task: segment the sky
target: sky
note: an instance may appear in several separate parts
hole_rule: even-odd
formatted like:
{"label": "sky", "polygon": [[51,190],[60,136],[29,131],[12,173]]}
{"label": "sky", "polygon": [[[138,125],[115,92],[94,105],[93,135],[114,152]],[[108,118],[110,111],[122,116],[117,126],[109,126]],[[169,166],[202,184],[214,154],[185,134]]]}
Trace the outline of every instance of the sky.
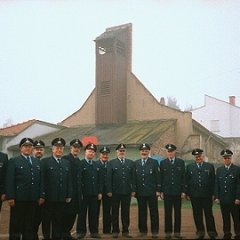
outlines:
{"label": "sky", "polygon": [[179,106],[182,110],[191,107],[195,108],[204,105],[204,94],[226,101],[230,95],[236,96],[236,104],[240,107],[240,0],[106,0],[0,0],[0,127],[10,124],[17,124],[31,119],[35,119],[52,123],[60,122],[80,108],[95,87],[95,46],[94,39],[104,32],[106,28],[128,23],[132,23],[133,30],[132,71],[156,99],[172,97],[176,99]]}

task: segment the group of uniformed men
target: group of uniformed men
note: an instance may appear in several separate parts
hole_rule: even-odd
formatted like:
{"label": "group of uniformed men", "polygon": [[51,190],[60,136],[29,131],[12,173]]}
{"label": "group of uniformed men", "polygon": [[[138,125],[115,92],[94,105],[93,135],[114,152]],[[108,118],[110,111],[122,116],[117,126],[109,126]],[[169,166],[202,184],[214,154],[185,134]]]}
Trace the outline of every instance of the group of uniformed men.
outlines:
{"label": "group of uniformed men", "polygon": [[[195,162],[186,166],[183,160],[176,157],[176,146],[172,144],[166,144],[166,158],[159,163],[150,157],[150,144],[144,143],[139,146],[140,158],[135,161],[126,158],[126,144],[119,144],[116,148],[116,158],[109,161],[110,148],[103,146],[99,151],[99,160],[95,161],[97,149],[96,144],[90,143],[85,146],[85,155],[83,160],[78,159],[83,144],[79,139],[75,139],[70,142],[70,153],[64,157],[64,147],[66,143],[63,138],[55,138],[52,142],[52,156],[43,159],[45,143],[40,140],[34,142],[31,138],[23,138],[19,143],[20,155],[9,160],[6,154],[0,152],[0,186],[1,202],[7,199],[10,209],[9,240],[37,240],[40,223],[42,226],[43,240],[67,240],[74,239],[71,234],[74,224],[77,218],[76,229],[78,239],[84,238],[89,230],[91,238],[102,238],[98,231],[101,202],[102,204],[103,228],[103,234],[111,234],[113,238],[118,238],[121,231],[123,238],[132,238],[129,232],[130,218],[130,209],[131,197],[136,197],[138,206],[138,225],[139,233],[137,237],[147,238],[148,230],[148,209],[150,213],[151,238],[158,238],[159,226],[158,199],[162,199],[164,203],[164,215],[165,235],[166,239],[176,238],[181,239],[181,213],[182,199],[186,198],[191,201],[193,216],[196,228],[196,239],[203,239],[207,233],[211,239],[216,239],[218,235],[216,229],[212,208],[214,200],[220,204],[223,222],[223,239],[231,239],[231,216],[234,224],[235,239],[240,239],[240,221],[239,216],[240,194],[240,168],[232,163],[232,150],[226,149],[221,151],[224,164],[215,171],[214,167],[211,163],[205,162],[203,150],[199,149],[193,149],[192,153],[195,157]],[[120,229],[120,218],[122,227]],[[87,230],[87,219],[89,228]],[[202,216],[205,215],[205,222]]]}

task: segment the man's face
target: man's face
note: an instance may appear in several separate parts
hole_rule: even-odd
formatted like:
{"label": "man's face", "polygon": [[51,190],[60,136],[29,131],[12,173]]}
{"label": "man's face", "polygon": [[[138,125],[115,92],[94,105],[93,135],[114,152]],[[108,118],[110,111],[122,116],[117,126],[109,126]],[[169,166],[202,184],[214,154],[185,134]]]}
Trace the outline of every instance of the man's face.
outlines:
{"label": "man's face", "polygon": [[75,157],[79,156],[79,155],[81,151],[80,147],[75,146],[71,146],[70,149],[70,153]]}
{"label": "man's face", "polygon": [[142,159],[147,159],[149,155],[150,151],[151,150],[146,149],[142,149],[141,151],[140,149],[140,155]]}
{"label": "man's face", "polygon": [[103,152],[102,154],[101,152],[99,157],[101,161],[105,162],[109,160],[109,153]]}
{"label": "man's face", "polygon": [[43,156],[45,151],[43,147],[34,147],[32,153],[34,157],[41,159]]}
{"label": "man's face", "polygon": [[231,156],[225,156],[223,157],[224,163],[224,165],[228,165],[227,166],[231,164],[232,158]]}
{"label": "man's face", "polygon": [[63,156],[64,150],[64,146],[58,145],[60,146],[54,146],[52,147],[52,151],[53,155],[57,158],[61,158]]}
{"label": "man's face", "polygon": [[174,158],[176,154],[176,151],[167,151],[167,157],[170,159]]}
{"label": "man's face", "polygon": [[21,154],[22,154],[26,156],[28,156],[32,154],[32,152],[33,146],[31,145],[22,145],[20,149]]}
{"label": "man's face", "polygon": [[86,149],[85,152],[85,158],[90,159],[88,160],[92,160],[95,156],[95,151],[91,149]]}
{"label": "man's face", "polygon": [[126,154],[126,150],[124,149],[119,149],[115,152],[117,153],[117,157],[120,158],[125,158]]}
{"label": "man's face", "polygon": [[195,159],[196,163],[202,163],[204,159],[204,155],[202,154],[198,154],[200,155],[195,155]]}

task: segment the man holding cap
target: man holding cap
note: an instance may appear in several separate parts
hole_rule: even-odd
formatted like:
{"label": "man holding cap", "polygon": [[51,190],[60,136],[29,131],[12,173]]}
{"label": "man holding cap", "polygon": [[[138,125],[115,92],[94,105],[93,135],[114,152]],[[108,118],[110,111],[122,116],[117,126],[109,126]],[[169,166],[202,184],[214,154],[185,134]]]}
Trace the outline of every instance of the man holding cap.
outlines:
{"label": "man holding cap", "polygon": [[103,229],[103,233],[106,234],[110,234],[112,230],[112,215],[111,211],[112,207],[112,198],[107,195],[106,188],[106,181],[107,167],[109,159],[110,150],[109,147],[105,146],[103,146],[99,151],[99,159],[97,162],[99,167],[101,171],[101,174],[103,186],[102,200],[99,200],[98,203],[98,220],[99,222],[100,208],[102,203],[102,213]]}
{"label": "man holding cap", "polygon": [[149,207],[150,214],[151,230],[152,234],[152,238],[158,238],[159,226],[158,201],[158,197],[160,196],[160,173],[159,166],[158,162],[149,157],[150,151],[150,147],[148,143],[144,143],[139,146],[140,155],[140,159],[135,161],[135,176],[134,185],[135,183],[134,191],[135,191],[134,195],[137,199],[138,205],[138,227],[140,232],[139,237],[146,237],[148,232],[147,225],[147,213]]}
{"label": "man holding cap", "polygon": [[80,177],[80,181],[82,185],[82,199],[79,216],[77,224],[77,232],[78,238],[84,238],[86,234],[87,230],[86,219],[87,221],[87,213],[88,215],[88,222],[90,234],[90,237],[95,238],[101,238],[98,232],[98,216],[97,214],[98,200],[101,200],[102,196],[102,185],[100,171],[98,164],[94,160],[97,149],[97,145],[90,143],[85,146],[85,156],[83,160],[81,160],[80,165],[81,172]]}
{"label": "man holding cap", "polygon": [[216,239],[217,235],[213,213],[212,209],[213,203],[214,188],[215,178],[215,171],[214,166],[210,163],[204,161],[205,157],[202,149],[197,148],[192,150],[192,154],[195,158],[195,162],[191,164],[187,165],[186,172],[186,182],[187,194],[188,198],[190,197],[192,207],[194,222],[195,222],[197,239],[203,239],[205,235],[204,219],[203,215],[204,213],[205,217],[206,229],[210,239]]}
{"label": "man holding cap", "polygon": [[133,192],[134,170],[134,164],[132,160],[126,158],[126,145],[121,143],[116,148],[117,158],[111,160],[108,165],[107,170],[107,182],[106,180],[107,195],[112,198],[112,214],[113,234],[113,238],[117,238],[120,232],[119,223],[119,211],[121,206],[122,233],[123,237],[131,239],[131,235],[129,235],[130,213],[130,208],[131,196]]}
{"label": "man holding cap", "polygon": [[8,201],[10,208],[10,220],[9,235],[9,239],[21,239],[30,240],[34,239],[34,222],[36,207],[37,209],[38,200],[40,205],[44,202],[39,200],[40,194],[40,164],[39,160],[32,156],[31,157],[33,146],[33,140],[30,138],[23,138],[19,144],[20,151],[20,155],[9,160],[7,165],[6,180],[6,197]]}
{"label": "man holding cap", "polygon": [[223,239],[231,239],[232,235],[231,230],[231,215],[232,217],[235,235],[234,239],[240,239],[240,218],[239,214],[240,196],[240,168],[232,163],[232,157],[233,153],[230,149],[225,149],[220,153],[223,158],[223,165],[216,169],[216,177],[215,194],[216,202],[220,203],[221,210],[223,222],[223,229],[224,235]]}
{"label": "man holding cap", "polygon": [[65,240],[69,240],[74,239],[71,235],[71,231],[74,225],[76,217],[79,211],[79,205],[82,198],[81,190],[81,184],[80,184],[78,176],[81,171],[80,168],[80,161],[79,156],[83,145],[81,141],[78,139],[74,139],[70,141],[70,153],[67,155],[63,157],[68,160],[70,165],[70,175],[72,183],[72,197],[71,202],[65,205],[64,214],[63,226],[64,230],[64,238]]}
{"label": "man holding cap", "polygon": [[[161,188],[161,198],[164,199],[165,226],[165,230],[166,238],[171,238],[173,232],[175,238],[182,238],[180,234],[181,230],[181,212],[182,200],[185,196],[185,162],[181,159],[176,157],[176,151],[177,147],[173,144],[168,144],[165,146],[167,158],[161,161],[160,164]],[[174,225],[173,222],[173,209],[174,211]]]}
{"label": "man holding cap", "polygon": [[41,180],[42,184],[43,192],[42,198],[45,198],[45,202],[42,209],[42,230],[44,239],[59,239],[63,238],[63,229],[64,209],[65,205],[71,201],[72,193],[72,189],[70,173],[70,166],[69,161],[63,158],[64,148],[66,142],[63,138],[59,137],[52,140],[52,156],[45,158],[41,160]]}

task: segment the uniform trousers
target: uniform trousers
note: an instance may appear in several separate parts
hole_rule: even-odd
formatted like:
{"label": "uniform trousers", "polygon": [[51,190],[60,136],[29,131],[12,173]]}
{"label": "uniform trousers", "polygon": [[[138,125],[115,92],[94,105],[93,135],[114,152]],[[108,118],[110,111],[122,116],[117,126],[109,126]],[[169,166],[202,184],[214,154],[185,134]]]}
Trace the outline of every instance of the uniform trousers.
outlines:
{"label": "uniform trousers", "polygon": [[[164,195],[164,203],[165,221],[165,233],[170,234],[173,232],[176,234],[179,234],[181,230],[181,206],[182,204],[181,195]],[[174,211],[174,230],[173,227],[173,209]]]}
{"label": "uniform trousers", "polygon": [[112,199],[112,219],[113,229],[113,233],[120,233],[119,220],[119,210],[121,206],[121,215],[122,229],[122,233],[129,233],[130,215],[130,210],[131,194],[113,194]]}
{"label": "uniform trousers", "polygon": [[203,212],[205,216],[205,218],[206,226],[209,237],[216,237],[217,235],[215,224],[215,222],[212,209],[213,204],[211,196],[209,197],[191,197],[191,201],[193,213],[193,216],[195,224],[197,231],[197,235],[201,237],[204,237],[205,233],[205,229],[203,219]]}
{"label": "uniform trousers", "polygon": [[[103,228],[103,233],[111,233],[112,229],[112,198],[107,196],[107,194],[103,194],[102,196],[102,200],[99,200],[98,203],[98,220],[99,222],[100,208],[102,204],[102,210]],[[98,225],[99,227],[99,224]]]}
{"label": "uniform trousers", "polygon": [[9,239],[12,240],[21,240],[19,239],[28,240],[33,240],[34,238],[34,233],[33,226],[37,204],[37,201],[15,201],[15,206],[10,208],[10,218],[9,235]]}
{"label": "uniform trousers", "polygon": [[63,221],[64,215],[63,213],[64,207],[66,203],[64,202],[45,202],[42,207],[42,230],[44,239],[47,240],[51,239],[54,240],[58,240],[62,238],[63,234]]}
{"label": "uniform trousers", "polygon": [[71,231],[74,225],[77,215],[78,210],[79,210],[77,206],[76,201],[73,200],[69,203],[65,204],[64,211],[63,227],[64,235],[64,239],[72,239],[71,235]]}
{"label": "uniform trousers", "polygon": [[232,235],[231,232],[231,215],[232,217],[234,226],[235,238],[236,239],[240,239],[240,221],[239,210],[239,206],[238,206],[234,204],[220,204],[223,221],[223,226],[224,238],[229,239],[230,239]]}
{"label": "uniform trousers", "polygon": [[39,239],[38,234],[39,227],[41,223],[41,219],[42,211],[41,212],[42,206],[37,205],[39,206],[36,207],[36,211],[34,221],[34,228],[33,226],[35,236],[35,240],[38,240]]}
{"label": "uniform trousers", "polygon": [[86,220],[87,222],[87,217],[88,215],[88,220],[89,230],[91,234],[95,234],[98,233],[98,223],[97,206],[98,202],[97,195],[87,196],[89,195],[83,195],[82,201],[81,202],[80,211],[78,216],[77,227],[77,232],[78,234],[85,235],[87,231]]}
{"label": "uniform trousers", "polygon": [[146,233],[148,232],[147,225],[148,207],[149,208],[150,216],[151,227],[151,231],[153,234],[157,234],[159,231],[159,222],[158,205],[158,201],[156,195],[152,195],[154,196],[137,196],[138,208],[138,223],[139,231],[142,233]]}

